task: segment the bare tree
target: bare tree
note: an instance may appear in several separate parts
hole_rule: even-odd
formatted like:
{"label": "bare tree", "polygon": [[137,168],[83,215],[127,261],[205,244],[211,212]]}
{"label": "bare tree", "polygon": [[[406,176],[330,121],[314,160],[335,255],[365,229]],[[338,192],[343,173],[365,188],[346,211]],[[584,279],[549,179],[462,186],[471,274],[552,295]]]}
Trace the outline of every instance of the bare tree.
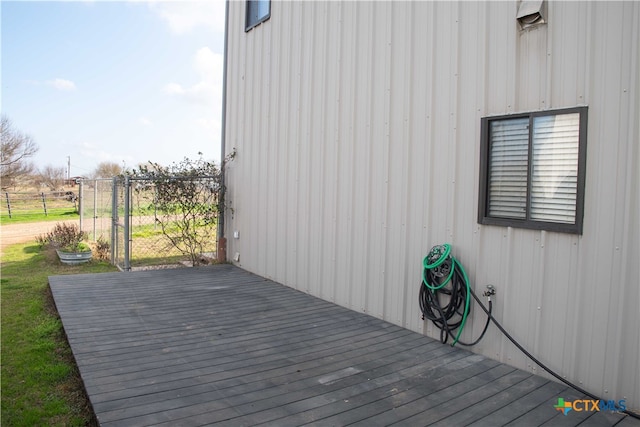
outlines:
{"label": "bare tree", "polygon": [[47,165],[39,171],[36,177],[36,182],[40,185],[44,185],[52,191],[59,190],[63,185],[65,178],[65,167],[56,167],[49,165]]}
{"label": "bare tree", "polygon": [[38,149],[37,145],[30,136],[14,128],[9,118],[3,115],[1,119],[0,128],[1,149],[0,156],[0,168],[1,166],[0,178],[1,186],[3,189],[14,185],[17,178],[30,174],[35,170],[34,165],[28,159],[34,155]]}
{"label": "bare tree", "polygon": [[94,178],[111,178],[120,175],[123,171],[122,166],[115,162],[110,162],[106,161],[98,164],[93,174]]}

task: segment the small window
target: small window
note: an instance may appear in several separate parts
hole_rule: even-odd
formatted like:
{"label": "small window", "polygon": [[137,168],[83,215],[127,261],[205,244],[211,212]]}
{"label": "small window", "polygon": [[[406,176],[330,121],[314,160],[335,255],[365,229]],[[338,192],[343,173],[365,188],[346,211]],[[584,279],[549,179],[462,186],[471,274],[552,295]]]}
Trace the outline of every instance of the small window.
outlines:
{"label": "small window", "polygon": [[245,32],[247,32],[256,26],[270,18],[270,0],[246,0]]}
{"label": "small window", "polygon": [[586,153],[587,107],[481,118],[481,148],[480,189],[478,222],[482,224],[508,226],[582,234]]}

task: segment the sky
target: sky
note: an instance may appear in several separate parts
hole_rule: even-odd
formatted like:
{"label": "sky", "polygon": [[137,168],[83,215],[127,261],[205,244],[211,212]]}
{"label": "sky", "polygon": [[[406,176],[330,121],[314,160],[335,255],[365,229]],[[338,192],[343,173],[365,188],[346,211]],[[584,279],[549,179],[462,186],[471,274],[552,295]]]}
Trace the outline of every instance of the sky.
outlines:
{"label": "sky", "polygon": [[47,165],[67,168],[70,159],[70,176],[89,176],[100,162],[114,162],[129,168],[151,161],[166,165],[180,161],[185,157],[196,159],[200,151],[206,160],[220,161],[220,147],[225,4],[223,0],[187,1],[2,1],[0,5],[1,38],[0,111],[9,118],[15,128],[31,136],[40,148],[32,160],[39,169]]}

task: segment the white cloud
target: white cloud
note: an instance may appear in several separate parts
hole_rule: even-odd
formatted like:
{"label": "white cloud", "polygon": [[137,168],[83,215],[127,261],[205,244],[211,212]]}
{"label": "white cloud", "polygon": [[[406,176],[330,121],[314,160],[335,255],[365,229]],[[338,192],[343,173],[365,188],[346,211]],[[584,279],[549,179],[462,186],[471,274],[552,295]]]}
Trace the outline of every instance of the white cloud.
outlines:
{"label": "white cloud", "polygon": [[193,62],[193,69],[200,79],[196,84],[186,87],[178,83],[173,82],[165,85],[164,90],[166,94],[182,97],[191,102],[202,103],[209,105],[213,105],[221,99],[223,66],[223,56],[212,51],[207,47],[203,47],[196,52]]}
{"label": "white cloud", "polygon": [[145,117],[140,117],[138,121],[138,122],[144,126],[151,126],[153,123],[149,118]]}
{"label": "white cloud", "polygon": [[218,130],[220,127],[220,121],[219,119],[217,120],[213,118],[200,118],[194,120],[194,124],[201,128],[202,129],[207,131],[211,131]]}
{"label": "white cloud", "polygon": [[55,79],[43,81],[35,80],[25,80],[25,82],[34,85],[46,85],[54,88],[61,91],[73,91],[77,89],[77,88],[74,82],[66,79],[59,78],[55,78]]}
{"label": "white cloud", "polygon": [[172,95],[181,95],[185,93],[185,91],[181,85],[176,83],[170,83],[166,85],[165,85],[164,89],[165,93]]}
{"label": "white cloud", "polygon": [[71,91],[76,90],[76,86],[74,82],[72,81],[60,78],[58,78],[45,82],[49,85],[53,87],[58,90],[65,91]]}
{"label": "white cloud", "polygon": [[204,26],[216,32],[224,33],[225,4],[224,0],[202,0],[198,1],[188,0],[180,1],[153,1],[149,2],[150,8],[156,12],[169,26],[169,27],[174,34],[185,34],[200,26]]}

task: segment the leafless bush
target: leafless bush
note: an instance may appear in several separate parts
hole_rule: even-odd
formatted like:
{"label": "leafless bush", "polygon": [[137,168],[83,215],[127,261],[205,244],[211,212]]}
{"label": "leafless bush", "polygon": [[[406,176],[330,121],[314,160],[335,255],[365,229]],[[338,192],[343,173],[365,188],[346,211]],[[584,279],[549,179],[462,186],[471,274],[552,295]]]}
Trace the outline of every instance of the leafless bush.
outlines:
{"label": "leafless bush", "polygon": [[93,245],[94,253],[94,257],[99,260],[110,260],[110,243],[101,236],[97,240]]}

